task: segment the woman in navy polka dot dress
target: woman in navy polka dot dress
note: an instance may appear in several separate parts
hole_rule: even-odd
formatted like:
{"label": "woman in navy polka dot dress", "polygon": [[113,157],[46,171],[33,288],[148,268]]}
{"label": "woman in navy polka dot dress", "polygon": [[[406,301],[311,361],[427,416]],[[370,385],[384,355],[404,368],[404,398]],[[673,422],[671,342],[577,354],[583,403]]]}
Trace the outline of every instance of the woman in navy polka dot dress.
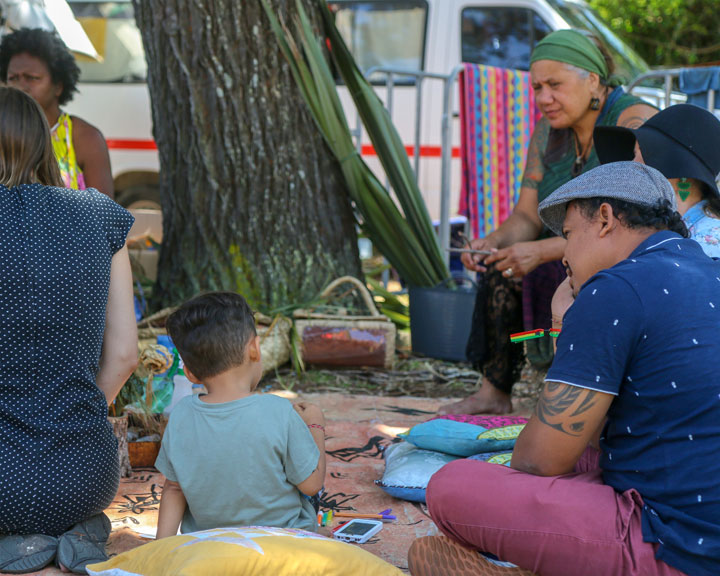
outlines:
{"label": "woman in navy polka dot dress", "polygon": [[110,521],[101,513],[112,501],[119,482],[117,443],[107,419],[108,407],[137,363],[137,337],[133,311],[132,280],[125,240],[133,219],[127,211],[94,189],[79,191],[56,187],[62,183],[54,156],[47,122],[39,106],[28,96],[13,88],[1,87],[0,92],[0,322],[0,573],[20,573],[37,570],[54,559],[72,571],[84,570],[84,564],[102,559]]}

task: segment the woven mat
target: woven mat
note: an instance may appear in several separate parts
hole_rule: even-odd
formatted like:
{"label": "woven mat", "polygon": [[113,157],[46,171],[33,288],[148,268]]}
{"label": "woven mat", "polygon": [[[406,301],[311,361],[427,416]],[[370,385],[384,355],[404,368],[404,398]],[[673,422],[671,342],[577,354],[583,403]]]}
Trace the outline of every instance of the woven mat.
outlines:
{"label": "woven mat", "polygon": [[[385,524],[381,532],[362,547],[407,572],[407,551],[415,538],[438,533],[426,512],[425,506],[395,499],[385,493],[373,483],[382,476],[384,465],[381,451],[397,433],[429,418],[446,399],[436,399],[401,397],[354,396],[340,393],[318,394],[304,394],[301,398],[318,404],[325,411],[327,437],[326,446],[327,460],[326,493],[321,503],[322,509],[376,513],[391,507],[398,520]],[[117,496],[106,512],[112,521],[113,531],[108,544],[108,554],[115,555],[148,542],[140,534],[154,534],[164,476],[152,468],[134,470],[132,477],[122,480]],[[37,574],[46,576],[63,574],[55,568],[47,568]],[[524,409],[517,414],[527,415],[528,411]],[[332,522],[332,528],[340,524],[337,520]]]}

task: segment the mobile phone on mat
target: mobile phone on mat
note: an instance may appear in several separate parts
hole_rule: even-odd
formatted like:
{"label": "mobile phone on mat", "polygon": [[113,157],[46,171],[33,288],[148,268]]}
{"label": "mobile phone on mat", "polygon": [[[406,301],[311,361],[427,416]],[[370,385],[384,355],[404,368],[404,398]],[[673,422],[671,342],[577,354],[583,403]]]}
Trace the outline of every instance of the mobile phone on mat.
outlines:
{"label": "mobile phone on mat", "polygon": [[333,538],[347,542],[360,544],[364,543],[368,540],[382,529],[383,524],[380,520],[360,519],[354,519],[341,526],[334,531]]}

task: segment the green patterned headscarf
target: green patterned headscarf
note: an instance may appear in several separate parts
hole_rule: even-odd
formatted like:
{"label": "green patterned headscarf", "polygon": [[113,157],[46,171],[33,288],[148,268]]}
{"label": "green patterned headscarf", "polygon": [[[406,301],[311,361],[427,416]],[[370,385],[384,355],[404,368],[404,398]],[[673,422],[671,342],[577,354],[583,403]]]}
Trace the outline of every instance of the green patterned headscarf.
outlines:
{"label": "green patterned headscarf", "polygon": [[603,84],[613,87],[623,84],[623,79],[616,76],[610,76],[605,59],[599,49],[589,37],[577,30],[563,29],[551,33],[536,44],[531,56],[530,63],[540,60],[551,60],[569,64],[594,73],[598,74]]}

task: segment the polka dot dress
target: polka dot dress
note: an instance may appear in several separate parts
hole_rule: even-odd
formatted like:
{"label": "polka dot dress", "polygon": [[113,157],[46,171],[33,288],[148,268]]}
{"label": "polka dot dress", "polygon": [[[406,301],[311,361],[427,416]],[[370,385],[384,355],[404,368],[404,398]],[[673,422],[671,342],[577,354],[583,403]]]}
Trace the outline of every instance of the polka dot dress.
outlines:
{"label": "polka dot dress", "polygon": [[116,439],[108,422],[106,399],[95,383],[102,348],[112,255],[123,246],[133,219],[127,211],[96,190],[77,191],[32,184],[9,189],[0,185],[0,360],[0,535],[9,533],[59,535],[76,523],[107,508],[115,495],[119,479]]}

